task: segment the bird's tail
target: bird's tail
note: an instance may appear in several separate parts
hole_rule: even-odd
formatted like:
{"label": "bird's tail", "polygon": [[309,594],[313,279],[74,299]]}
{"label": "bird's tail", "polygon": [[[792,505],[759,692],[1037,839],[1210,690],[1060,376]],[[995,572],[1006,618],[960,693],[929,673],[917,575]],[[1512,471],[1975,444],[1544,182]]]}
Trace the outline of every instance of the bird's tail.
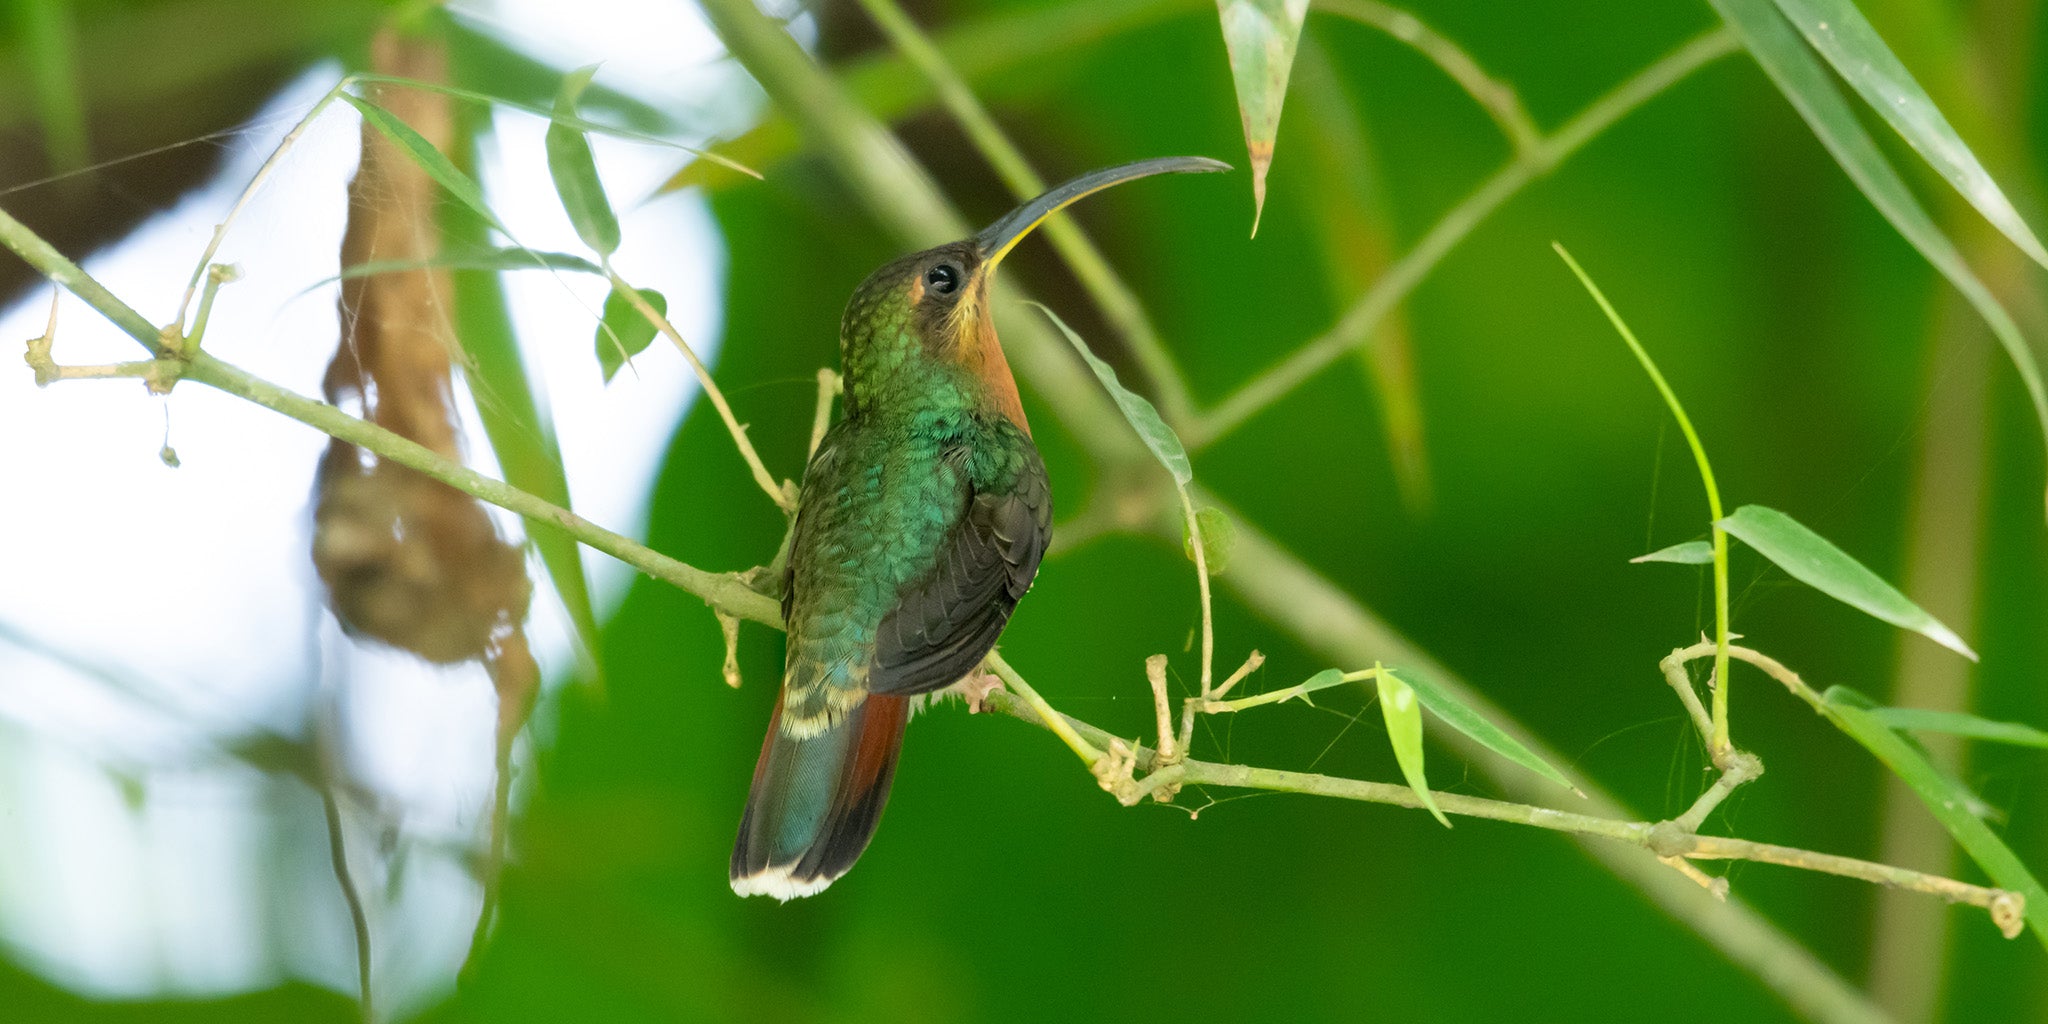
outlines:
{"label": "bird's tail", "polygon": [[771,895],[782,901],[817,893],[846,872],[869,844],[887,799],[909,714],[908,698],[870,694],[861,705],[822,733],[798,739],[781,731],[782,699],[778,700],[758,762],[730,864],[730,884],[738,895]]}

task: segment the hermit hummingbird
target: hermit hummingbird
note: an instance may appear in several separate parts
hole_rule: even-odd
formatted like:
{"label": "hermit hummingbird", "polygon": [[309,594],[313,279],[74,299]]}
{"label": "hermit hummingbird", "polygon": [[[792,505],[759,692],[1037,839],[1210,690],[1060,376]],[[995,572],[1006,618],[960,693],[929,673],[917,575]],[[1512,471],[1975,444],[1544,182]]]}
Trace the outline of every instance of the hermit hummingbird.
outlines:
{"label": "hermit hummingbird", "polygon": [[1050,487],[991,317],[989,287],[999,263],[1035,227],[1071,202],[1119,183],[1159,173],[1225,171],[1229,166],[1207,158],[1181,157],[1142,161],[1085,174],[1030,200],[968,239],[919,252],[883,265],[857,287],[841,321],[843,417],[827,432],[805,470],[780,604],[788,633],[783,683],[752,780],[728,874],[735,893],[788,899],[818,893],[848,870],[869,844],[887,799],[913,699],[951,686],[978,670],[1032,581],[1051,537]]}

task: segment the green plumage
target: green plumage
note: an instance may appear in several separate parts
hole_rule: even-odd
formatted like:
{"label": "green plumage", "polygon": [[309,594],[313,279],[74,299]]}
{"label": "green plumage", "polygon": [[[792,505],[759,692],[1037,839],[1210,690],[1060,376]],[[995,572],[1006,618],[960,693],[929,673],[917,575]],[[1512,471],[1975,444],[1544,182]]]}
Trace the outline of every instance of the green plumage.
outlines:
{"label": "green plumage", "polygon": [[782,597],[788,640],[783,686],[757,766],[729,868],[734,892],[788,898],[815,894],[848,870],[866,847],[886,801],[912,697],[946,688],[974,672],[993,646],[1032,580],[1050,540],[1051,492],[989,314],[989,284],[998,263],[1037,224],[1072,201],[1118,183],[1153,174],[1226,170],[1213,159],[1182,157],[1142,161],[1079,176],[1022,205],[971,238],[905,257],[876,270],[855,292],[841,324],[844,418],[827,433],[806,469]]}
{"label": "green plumage", "polygon": [[918,254],[878,270],[856,293],[841,327],[845,416],[826,435],[805,472],[783,603],[788,639],[783,695],[763,755],[732,867],[735,885],[786,897],[814,891],[843,871],[864,848],[887,792],[908,698],[949,686],[979,666],[1030,583],[1050,536],[1050,497],[1043,466],[1016,407],[1015,390],[982,314],[987,298],[974,249],[960,244]]}

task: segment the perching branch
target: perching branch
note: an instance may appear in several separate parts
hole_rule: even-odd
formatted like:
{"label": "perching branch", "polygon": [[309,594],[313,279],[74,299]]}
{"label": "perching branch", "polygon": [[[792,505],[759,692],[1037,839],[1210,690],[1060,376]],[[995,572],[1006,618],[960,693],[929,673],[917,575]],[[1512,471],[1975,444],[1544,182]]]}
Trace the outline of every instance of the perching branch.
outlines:
{"label": "perching branch", "polygon": [[[2006,937],[2018,936],[2024,904],[2019,894],[1856,859],[1745,840],[1699,835],[1676,820],[1652,823],[1616,819],[1434,790],[1431,795],[1444,812],[1606,839],[1638,847],[1659,857],[1750,860],[1855,878],[1987,909]],[[1182,757],[1172,765],[1174,783],[1302,794],[1423,809],[1422,797],[1409,786],[1242,765],[1218,763]],[[1126,742],[1077,719],[1062,715],[1048,722],[1034,702],[995,692],[986,703],[994,710],[1057,732],[1073,732],[1086,744],[1123,747],[1136,770],[1147,771],[1161,761],[1155,749]]]}
{"label": "perching branch", "polygon": [[1513,86],[1489,74],[1469,53],[1407,11],[1371,0],[1317,0],[1313,10],[1354,20],[1380,30],[1419,52],[1463,88],[1497,125],[1517,154],[1534,153],[1543,144],[1541,133]]}

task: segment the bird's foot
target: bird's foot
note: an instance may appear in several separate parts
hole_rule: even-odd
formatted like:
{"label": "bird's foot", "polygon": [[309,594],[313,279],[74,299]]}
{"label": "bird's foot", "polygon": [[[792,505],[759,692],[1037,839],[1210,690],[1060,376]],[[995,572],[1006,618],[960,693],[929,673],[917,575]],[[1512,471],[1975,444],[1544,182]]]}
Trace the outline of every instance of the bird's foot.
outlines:
{"label": "bird's foot", "polygon": [[974,671],[955,684],[957,690],[966,700],[969,712],[973,714],[982,713],[987,696],[992,692],[1004,689],[1004,685],[999,677],[983,668],[977,667]]}

